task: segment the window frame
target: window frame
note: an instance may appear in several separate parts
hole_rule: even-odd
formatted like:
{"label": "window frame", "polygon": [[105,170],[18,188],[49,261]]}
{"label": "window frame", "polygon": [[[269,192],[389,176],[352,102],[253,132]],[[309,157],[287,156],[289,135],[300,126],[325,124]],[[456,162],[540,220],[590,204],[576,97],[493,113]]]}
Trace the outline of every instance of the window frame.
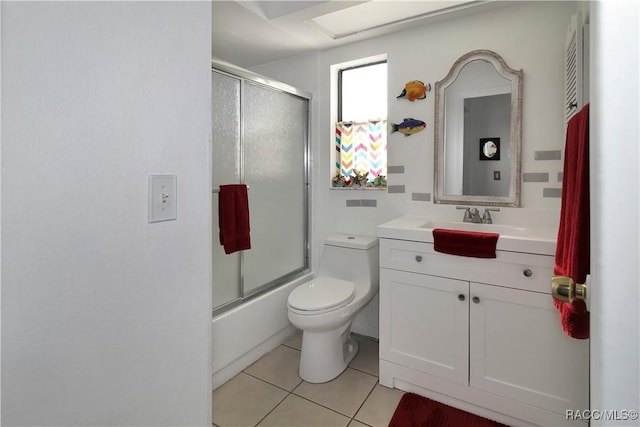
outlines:
{"label": "window frame", "polygon": [[388,64],[386,57],[385,59],[372,62],[368,62],[346,67],[342,67],[338,69],[337,82],[337,121],[342,121],[343,99],[343,93],[342,89],[343,81],[343,73],[346,71],[377,65],[384,63]]}
{"label": "window frame", "polygon": [[[330,143],[327,148],[330,150],[329,159],[330,158],[327,184],[331,190],[370,190],[387,191],[386,182],[384,186],[360,188],[352,187],[342,187],[333,185],[333,180],[336,176],[336,171],[335,166],[337,157],[335,147],[335,135],[336,125],[338,121],[342,120],[342,71],[374,65],[382,63],[388,63],[388,57],[386,53],[379,54],[330,65],[330,119],[329,123]],[[387,94],[389,93],[388,84],[389,80],[387,76]],[[389,120],[385,116],[383,120]],[[387,96],[387,107],[388,105],[388,94]],[[388,146],[386,151],[388,154]]]}

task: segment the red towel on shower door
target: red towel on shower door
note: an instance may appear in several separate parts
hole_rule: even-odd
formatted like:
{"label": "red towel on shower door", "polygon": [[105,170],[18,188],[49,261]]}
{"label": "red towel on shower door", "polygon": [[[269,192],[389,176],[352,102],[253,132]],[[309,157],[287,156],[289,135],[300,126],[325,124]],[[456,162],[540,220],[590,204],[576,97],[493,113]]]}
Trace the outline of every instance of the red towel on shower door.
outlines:
{"label": "red towel on shower door", "polygon": [[219,215],[220,243],[223,245],[226,255],[241,250],[251,249],[247,186],[243,184],[220,185],[218,209],[219,209]]}
{"label": "red towel on shower door", "polygon": [[[585,283],[590,267],[590,238],[589,229],[590,225],[589,172],[589,104],[572,117],[567,125],[560,220],[556,250],[554,274],[569,276],[577,283]],[[562,326],[565,333],[573,338],[584,339],[589,338],[589,313],[583,300],[575,300],[571,303],[562,302],[554,299],[554,303],[560,314]]]}

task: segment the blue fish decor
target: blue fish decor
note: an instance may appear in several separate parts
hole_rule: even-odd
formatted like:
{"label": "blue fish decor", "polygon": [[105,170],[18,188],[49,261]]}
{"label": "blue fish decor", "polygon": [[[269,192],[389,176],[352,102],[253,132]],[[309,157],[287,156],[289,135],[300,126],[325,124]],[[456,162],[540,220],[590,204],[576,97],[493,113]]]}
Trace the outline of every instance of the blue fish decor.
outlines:
{"label": "blue fish decor", "polygon": [[410,136],[423,130],[426,128],[426,124],[424,121],[418,120],[411,118],[405,118],[403,122],[399,124],[392,124],[392,133],[396,132],[400,132],[406,136]]}

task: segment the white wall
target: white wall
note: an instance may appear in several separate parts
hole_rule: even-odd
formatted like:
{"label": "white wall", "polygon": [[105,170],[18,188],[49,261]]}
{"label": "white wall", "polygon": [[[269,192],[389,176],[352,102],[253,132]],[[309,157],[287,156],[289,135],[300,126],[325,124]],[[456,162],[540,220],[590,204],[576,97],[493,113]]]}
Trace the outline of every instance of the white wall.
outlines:
{"label": "white wall", "polygon": [[[638,285],[640,250],[640,228],[638,222],[640,215],[640,131],[638,120],[640,113],[640,30],[640,4],[636,0],[613,2],[602,1],[594,4],[592,16],[592,61],[591,76],[597,76],[591,87],[592,102],[590,107],[591,121],[590,137],[591,185],[591,279],[591,410],[617,410],[622,417],[622,410],[640,410],[640,294]],[[602,419],[592,421],[592,426],[638,425],[638,419]]]}
{"label": "white wall", "polygon": [[[312,201],[313,265],[317,266],[320,247],[324,238],[334,232],[362,233],[375,235],[377,225],[404,214],[417,214],[462,218],[453,205],[435,205],[431,202],[412,201],[412,193],[433,193],[433,149],[434,93],[427,93],[427,100],[412,102],[396,99],[407,81],[416,79],[433,84],[446,76],[451,66],[460,56],[474,49],[490,49],[500,54],[510,67],[524,70],[522,172],[549,172],[550,183],[526,182],[522,184],[522,208],[503,208],[493,216],[496,222],[539,222],[556,225],[559,217],[560,199],[542,197],[543,187],[560,188],[562,184],[556,180],[557,173],[563,170],[562,160],[534,161],[534,150],[564,150],[563,96],[564,90],[564,41],[570,17],[577,9],[576,2],[505,2],[499,7],[480,13],[436,22],[412,29],[308,55],[295,57],[254,67],[254,71],[313,93],[312,107],[312,124],[313,196]],[[330,153],[333,148],[333,138],[330,120],[330,96],[329,71],[331,65],[384,53],[388,56],[388,116],[391,123],[400,123],[406,116],[421,119],[427,123],[427,130],[410,137],[397,134],[390,135],[388,142],[388,165],[404,165],[405,174],[388,176],[389,185],[405,185],[405,193],[395,194],[382,191],[329,190]],[[377,208],[344,206],[347,199],[377,199]],[[369,307],[365,316],[370,324],[377,323],[377,311]]]}
{"label": "white wall", "polygon": [[[206,2],[1,2],[2,12],[2,373],[2,425],[211,425],[211,359],[210,162],[210,3]],[[152,174],[175,174],[178,178],[178,221],[147,224],[147,177]]]}

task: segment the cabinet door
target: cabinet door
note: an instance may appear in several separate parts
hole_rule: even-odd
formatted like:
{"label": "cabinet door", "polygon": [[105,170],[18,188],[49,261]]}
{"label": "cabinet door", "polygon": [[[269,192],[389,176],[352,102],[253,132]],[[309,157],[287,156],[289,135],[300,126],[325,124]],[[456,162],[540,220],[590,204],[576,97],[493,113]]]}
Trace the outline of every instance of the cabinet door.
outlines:
{"label": "cabinet door", "polygon": [[550,295],[481,284],[470,283],[470,386],[523,402],[561,414],[567,409],[587,409],[589,385],[588,340],[578,340],[568,337],[562,332],[559,317]]}
{"label": "cabinet door", "polygon": [[462,384],[468,385],[468,282],[395,270],[381,269],[380,280],[380,357],[385,360],[428,373]]}

